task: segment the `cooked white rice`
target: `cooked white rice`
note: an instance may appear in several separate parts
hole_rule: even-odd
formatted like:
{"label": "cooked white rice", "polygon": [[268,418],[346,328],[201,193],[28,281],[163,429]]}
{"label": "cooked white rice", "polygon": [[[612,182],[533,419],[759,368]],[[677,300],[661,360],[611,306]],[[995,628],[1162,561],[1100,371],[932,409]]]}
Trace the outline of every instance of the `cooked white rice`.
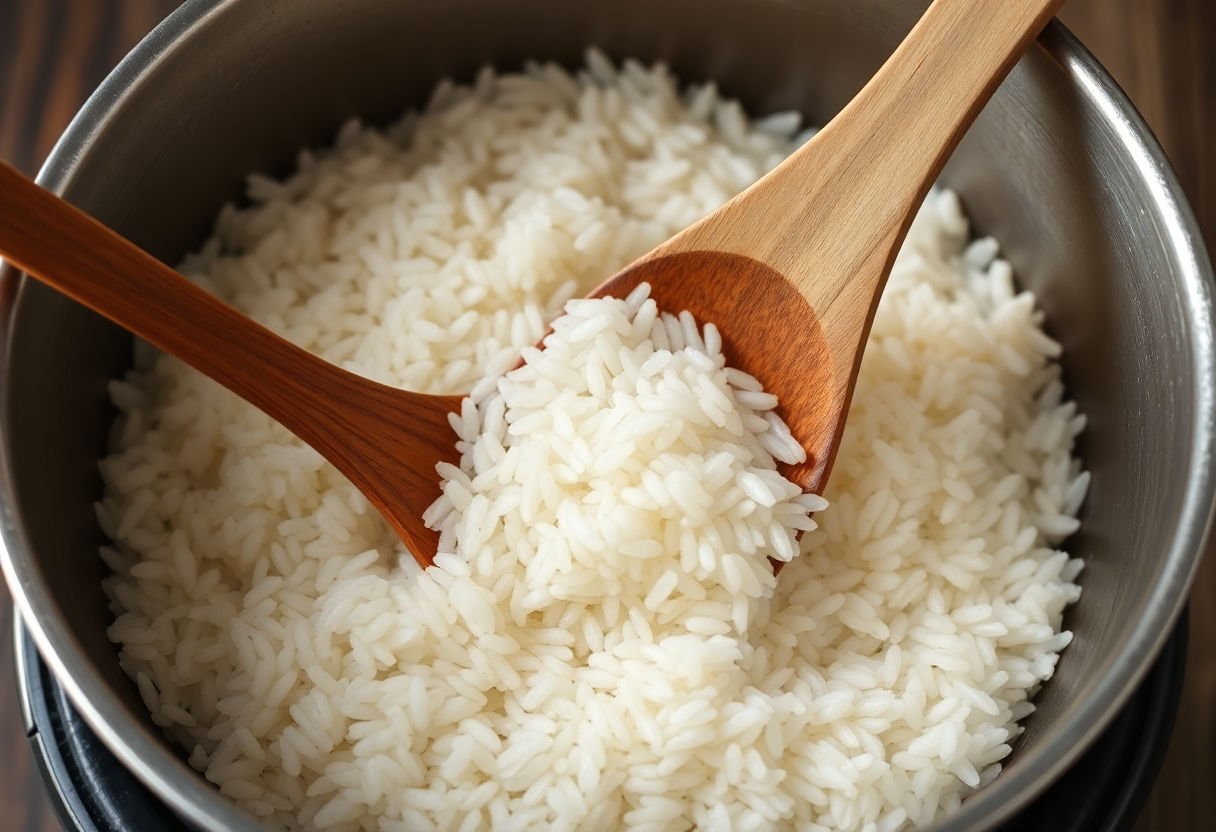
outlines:
{"label": "cooked white rice", "polygon": [[787,114],[752,123],[708,86],[682,94],[662,68],[612,65],[596,54],[577,78],[548,66],[510,77],[484,73],[470,89],[443,84],[426,110],[383,133],[350,125],[326,154],[304,156],[288,181],[250,180],[251,208],[224,210],[215,237],[184,270],[278,332],[336,363],[388,383],[438,392],[476,391],[461,415],[463,470],[445,469],[445,497],[431,510],[449,554],[422,575],[378,515],[331,467],[270,419],[174,360],[139,349],[136,370],[111,390],[119,409],[98,517],[116,545],[103,551],[121,658],[155,719],[222,791],[277,827],[320,829],[530,828],[885,829],[926,822],[993,777],[1070,635],[1060,630],[1062,609],[1077,598],[1080,563],[1054,547],[1071,532],[1089,479],[1070,452],[1084,421],[1063,398],[1055,345],[991,239],[972,242],[955,196],[935,191],[916,220],[879,308],[825,509],[775,586],[765,556],[789,559],[794,534],[822,504],[783,483],[772,458],[792,453],[755,382],[723,367],[713,329],[657,319],[647,300],[574,302],[547,349],[504,381],[497,378],[577,294],[747,186],[797,145],[798,119]]}

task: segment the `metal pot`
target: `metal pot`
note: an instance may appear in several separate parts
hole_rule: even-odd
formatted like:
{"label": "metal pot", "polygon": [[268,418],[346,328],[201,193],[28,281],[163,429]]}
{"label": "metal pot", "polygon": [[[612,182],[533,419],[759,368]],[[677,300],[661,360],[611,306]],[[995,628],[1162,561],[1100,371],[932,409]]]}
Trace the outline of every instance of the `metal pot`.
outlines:
{"label": "metal pot", "polygon": [[[1127,100],[1084,48],[1056,23],[1020,63],[957,151],[943,178],[960,193],[977,230],[999,237],[1024,287],[1035,291],[1053,334],[1064,343],[1066,382],[1090,420],[1080,450],[1094,476],[1081,531],[1067,545],[1087,560],[1083,597],[1065,621],[1076,634],[1000,778],[939,825],[944,830],[991,828],[1027,804],[1079,757],[1132,692],[1171,629],[1201,552],[1212,508],[1216,381],[1211,270],[1191,213],[1157,145]],[[298,147],[325,144],[349,115],[381,122],[418,103],[443,75],[466,78],[487,61],[508,68],[535,57],[576,64],[589,43],[616,55],[667,60],[683,79],[715,79],[756,113],[792,107],[823,123],[855,93],[912,24],[925,3],[866,0],[522,0],[506,3],[477,0],[190,0],[142,42],[86,104],[51,156],[39,180],[171,264],[203,240],[221,203],[239,196],[247,172],[287,173]],[[0,275],[1,376],[0,518],[7,578],[40,649],[82,713],[116,755],[178,813],[201,828],[255,830],[261,827],[191,770],[151,723],[105,632],[111,617],[99,585],[104,569],[95,552],[103,540],[91,507],[101,490],[95,462],[104,454],[111,413],[104,386],[130,364],[130,336],[55,293],[8,270]]]}

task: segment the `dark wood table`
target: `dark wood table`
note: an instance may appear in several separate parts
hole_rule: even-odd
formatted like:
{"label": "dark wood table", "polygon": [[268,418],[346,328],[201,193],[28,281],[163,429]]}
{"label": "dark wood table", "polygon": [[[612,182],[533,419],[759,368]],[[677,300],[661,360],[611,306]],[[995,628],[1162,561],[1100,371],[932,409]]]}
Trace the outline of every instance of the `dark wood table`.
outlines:
{"label": "dark wood table", "polygon": [[[1062,16],[1126,89],[1158,135],[1179,174],[1212,249],[1216,250],[1216,53],[1216,0],[1070,0]],[[156,23],[178,4],[172,0],[0,0],[0,156],[28,173],[34,172],[77,108],[113,65]],[[1192,595],[1187,679],[1178,720],[1166,762],[1137,830],[1216,830],[1216,638],[1216,560],[1210,550]],[[0,680],[0,829],[30,832],[58,830],[25,741],[14,684]],[[12,664],[11,601],[0,586],[0,675],[9,675]]]}

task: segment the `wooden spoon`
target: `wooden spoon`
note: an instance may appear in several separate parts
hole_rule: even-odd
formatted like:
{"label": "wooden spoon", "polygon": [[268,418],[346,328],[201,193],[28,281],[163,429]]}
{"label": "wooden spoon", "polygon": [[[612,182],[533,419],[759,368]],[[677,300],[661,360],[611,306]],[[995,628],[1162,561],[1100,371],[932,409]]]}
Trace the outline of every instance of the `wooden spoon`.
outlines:
{"label": "wooden spoon", "polygon": [[640,282],[647,281],[660,308],[674,312],[687,309],[701,322],[717,323],[729,363],[751,374],[780,399],[779,412],[807,453],[806,463],[782,467],[782,474],[805,489],[821,494],[834,461],[875,310],[895,258],[914,215],[953,149],[997,86],[1064,0],[936,0],[890,59],[840,114],[778,167],[729,202],[597,287],[592,296],[624,296]]}
{"label": "wooden spoon", "polygon": [[[701,321],[719,323],[730,362],[760,379],[781,400],[781,412],[809,458],[783,472],[806,489],[821,492],[834,459],[864,346],[882,288],[914,213],[953,147],[1009,69],[1063,0],[936,0],[899,49],[847,108],[814,138],[754,186],[600,286],[592,296],[623,296],[644,280],[661,307],[671,311],[689,310]],[[193,366],[272,416],[332,462],[383,513],[423,566],[431,563],[438,539],[421,521],[422,512],[438,494],[435,464],[458,459],[448,413],[459,410],[459,397],[431,396],[389,388],[337,368],[258,325],[73,207],[0,163],[0,254],[16,266]]]}
{"label": "wooden spoon", "polygon": [[423,567],[432,563],[439,537],[422,523],[421,514],[440,493],[435,466],[439,461],[460,462],[447,414],[460,411],[459,396],[434,396],[395,389],[347,372],[303,350],[243,315],[60,198],[35,185],[6,164],[0,163],[0,255],[17,267],[182,360],[267,413],[315,449],[356,485],[387,519]]}

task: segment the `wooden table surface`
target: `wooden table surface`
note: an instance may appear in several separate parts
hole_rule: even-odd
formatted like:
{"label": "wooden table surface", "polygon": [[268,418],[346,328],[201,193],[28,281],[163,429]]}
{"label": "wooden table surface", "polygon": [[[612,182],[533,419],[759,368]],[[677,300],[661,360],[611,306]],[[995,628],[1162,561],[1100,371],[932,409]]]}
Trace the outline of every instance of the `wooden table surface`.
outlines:
{"label": "wooden table surface", "polygon": [[[1062,16],[1126,89],[1157,134],[1177,170],[1212,250],[1216,251],[1216,153],[1211,146],[1216,130],[1216,0],[1069,0]],[[113,65],[157,22],[178,4],[170,0],[0,0],[0,156],[26,172],[34,172],[77,108]],[[1137,830],[1163,831],[1216,829],[1216,638],[1216,560],[1210,548],[1192,595],[1187,681],[1168,757]],[[0,829],[30,832],[59,828],[46,800],[23,733],[15,689],[11,681],[0,680]],[[9,676],[12,665],[11,602],[0,586],[0,675]]]}

